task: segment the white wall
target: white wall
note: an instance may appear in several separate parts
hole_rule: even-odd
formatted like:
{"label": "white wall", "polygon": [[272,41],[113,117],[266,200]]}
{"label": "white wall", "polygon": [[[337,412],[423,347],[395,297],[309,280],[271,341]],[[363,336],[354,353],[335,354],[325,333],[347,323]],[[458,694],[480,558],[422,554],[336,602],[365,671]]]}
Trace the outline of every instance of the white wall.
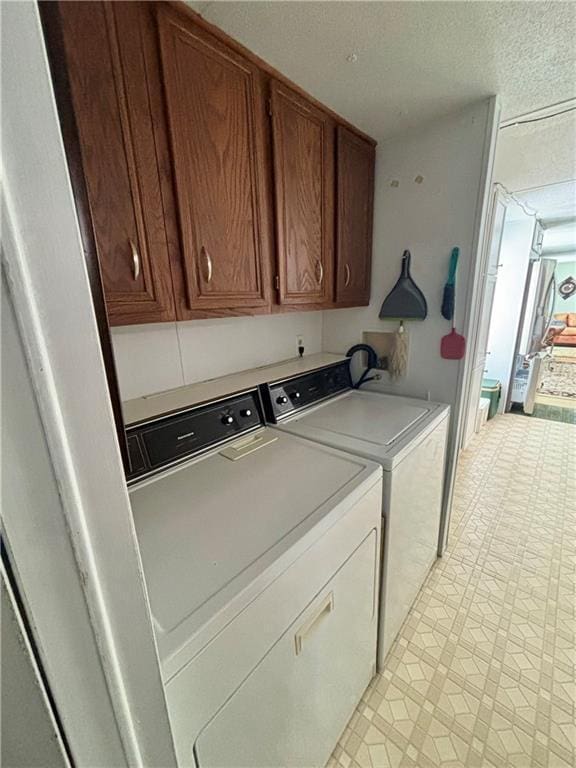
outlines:
{"label": "white wall", "polygon": [[503,411],[507,398],[507,391],[514,360],[514,353],[525,286],[535,219],[516,210],[514,220],[508,220],[508,214],[519,207],[513,205],[508,210],[503,232],[499,261],[500,267],[498,273],[491,316],[487,350],[486,377],[497,379],[502,383],[502,392],[499,411]]}
{"label": "white wall", "polygon": [[[409,334],[409,359],[407,375],[394,384],[385,373],[379,385],[382,390],[418,397],[426,397],[453,404],[456,397],[460,362],[440,358],[440,339],[450,328],[450,323],[443,319],[440,312],[443,288],[447,275],[451,248],[457,245],[461,248],[456,284],[456,326],[461,329],[465,318],[467,288],[475,231],[475,220],[483,166],[483,154],[489,107],[488,101],[482,101],[464,111],[425,126],[420,130],[382,143],[378,146],[375,204],[371,305],[360,309],[333,310],[324,314],[323,351],[341,353],[354,343],[361,341],[362,331],[395,330],[397,323],[379,320],[378,315],[382,301],[396,281],[400,270],[402,252],[407,247],[412,253],[412,275],[427,298],[429,313],[424,322],[411,321],[405,324]],[[424,176],[421,184],[414,182],[418,175]],[[400,186],[391,186],[396,179]]]}
{"label": "white wall", "polygon": [[246,369],[276,362],[297,356],[298,336],[302,337],[307,355],[321,351],[322,331],[322,312],[297,313],[289,312],[272,315],[228,318],[114,328],[112,335],[121,396],[124,400],[224,375]]}

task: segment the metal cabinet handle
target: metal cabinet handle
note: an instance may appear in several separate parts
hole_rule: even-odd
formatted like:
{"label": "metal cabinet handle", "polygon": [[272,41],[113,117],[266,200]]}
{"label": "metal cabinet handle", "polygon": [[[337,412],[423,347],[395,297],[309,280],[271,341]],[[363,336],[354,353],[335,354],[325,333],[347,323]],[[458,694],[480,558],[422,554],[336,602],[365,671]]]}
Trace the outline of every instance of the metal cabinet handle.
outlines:
{"label": "metal cabinet handle", "polygon": [[317,260],[318,274],[319,274],[318,279],[318,283],[321,285],[323,281],[324,274],[324,270],[322,262],[319,260]]}
{"label": "metal cabinet handle", "polygon": [[213,266],[211,257],[206,248],[202,245],[201,252],[204,257],[206,264],[206,277],[205,279],[207,283],[211,283],[213,271]]}
{"label": "metal cabinet handle", "polygon": [[139,254],[133,241],[129,238],[129,243],[131,251],[133,266],[133,278],[135,281],[139,279],[140,273],[140,259]]}
{"label": "metal cabinet handle", "polygon": [[344,267],[345,271],[345,281],[344,286],[347,287],[349,286],[351,277],[351,271],[349,266],[347,262]]}

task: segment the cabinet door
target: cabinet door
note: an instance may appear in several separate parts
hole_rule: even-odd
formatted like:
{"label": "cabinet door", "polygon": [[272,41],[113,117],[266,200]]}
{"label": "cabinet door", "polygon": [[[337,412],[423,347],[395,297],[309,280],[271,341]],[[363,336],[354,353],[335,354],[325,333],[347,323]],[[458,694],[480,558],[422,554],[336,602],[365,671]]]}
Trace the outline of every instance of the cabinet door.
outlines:
{"label": "cabinet door", "polygon": [[265,104],[260,71],[255,66],[205,32],[188,17],[169,8],[161,7],[158,14],[163,72],[180,222],[188,309],[256,307],[269,304],[267,235],[266,231],[269,202],[264,161],[265,137]]}
{"label": "cabinet door", "polygon": [[151,20],[141,3],[61,2],[59,6],[66,61],[94,232],[109,319],[112,325],[174,319],[175,313],[170,266],[152,118],[149,106],[148,76],[144,42],[150,30],[144,29]]}
{"label": "cabinet door", "polygon": [[337,127],[337,215],[336,301],[340,303],[368,304],[370,296],[374,179],[375,149],[372,144],[342,126]]}
{"label": "cabinet door", "polygon": [[271,102],[276,203],[276,221],[278,264],[278,278],[277,285],[280,303],[298,305],[332,301],[334,218],[334,125],[330,117],[304,98],[277,82],[273,82]]}

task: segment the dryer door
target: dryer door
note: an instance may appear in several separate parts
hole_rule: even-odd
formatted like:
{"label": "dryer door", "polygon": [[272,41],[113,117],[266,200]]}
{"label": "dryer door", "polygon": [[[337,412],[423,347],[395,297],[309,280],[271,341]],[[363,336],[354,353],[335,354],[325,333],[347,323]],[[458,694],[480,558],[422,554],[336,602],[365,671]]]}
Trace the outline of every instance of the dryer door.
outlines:
{"label": "dryer door", "polygon": [[201,733],[194,747],[199,768],[220,768],[224,766],[248,766],[252,768],[276,766],[305,767],[325,765],[357,703],[374,673],[375,653],[375,596],[378,552],[377,533],[374,529],[335,575],[300,615]]}

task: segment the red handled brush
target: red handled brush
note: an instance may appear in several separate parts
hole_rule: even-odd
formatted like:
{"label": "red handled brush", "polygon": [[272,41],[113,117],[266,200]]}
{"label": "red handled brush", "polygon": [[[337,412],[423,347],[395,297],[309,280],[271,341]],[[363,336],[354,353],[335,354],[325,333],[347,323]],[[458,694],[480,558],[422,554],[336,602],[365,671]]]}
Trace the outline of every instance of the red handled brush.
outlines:
{"label": "red handled brush", "polygon": [[462,359],[465,353],[466,341],[464,336],[456,332],[454,323],[455,305],[455,277],[459,253],[459,249],[456,247],[452,250],[449,275],[448,281],[445,286],[442,307],[442,315],[447,319],[452,320],[452,328],[450,333],[442,337],[441,342],[441,357],[445,359]]}

